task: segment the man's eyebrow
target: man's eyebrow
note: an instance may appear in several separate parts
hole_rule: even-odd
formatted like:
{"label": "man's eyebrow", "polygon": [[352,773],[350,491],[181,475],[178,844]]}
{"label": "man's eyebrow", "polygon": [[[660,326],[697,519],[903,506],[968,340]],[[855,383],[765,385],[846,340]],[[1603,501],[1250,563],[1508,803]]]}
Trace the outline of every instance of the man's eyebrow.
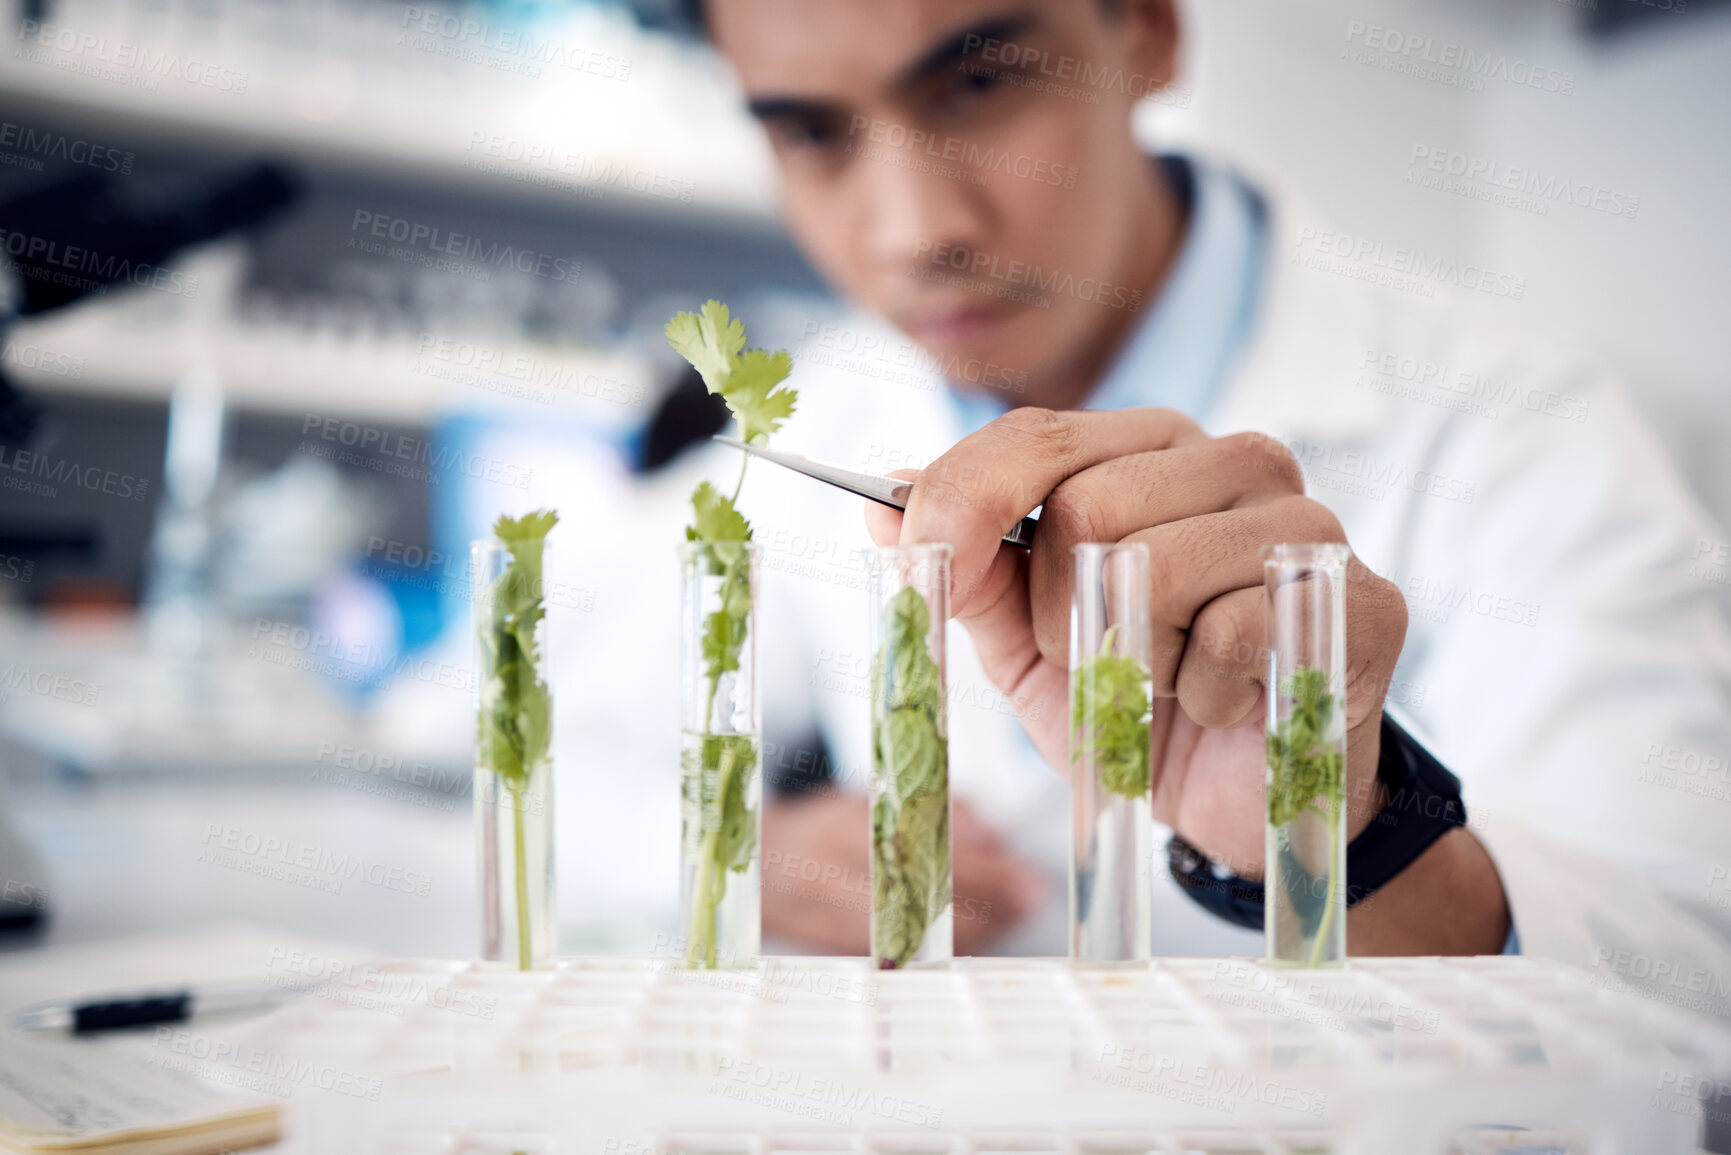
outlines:
{"label": "man's eyebrow", "polygon": [[[905,89],[921,81],[951,68],[974,53],[988,41],[1003,42],[1033,30],[1039,23],[1038,18],[1031,10],[986,19],[947,35],[901,71],[893,85],[896,89]],[[842,109],[830,101],[792,96],[766,96],[747,100],[747,112],[760,123],[786,119],[812,121],[834,118],[842,114]]]}
{"label": "man's eyebrow", "polygon": [[1030,31],[1038,24],[1038,18],[1031,10],[987,19],[946,36],[903,70],[894,86],[904,89],[956,65],[989,41],[1003,42]]}
{"label": "man's eyebrow", "polygon": [[837,106],[826,101],[793,97],[764,97],[747,100],[747,109],[751,116],[761,122],[782,119],[814,120],[836,116],[839,111]]}

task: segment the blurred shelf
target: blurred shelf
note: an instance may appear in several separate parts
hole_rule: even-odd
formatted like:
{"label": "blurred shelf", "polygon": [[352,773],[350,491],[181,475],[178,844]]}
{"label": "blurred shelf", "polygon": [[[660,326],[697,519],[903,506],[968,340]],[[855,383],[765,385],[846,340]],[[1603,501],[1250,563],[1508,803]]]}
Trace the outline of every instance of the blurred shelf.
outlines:
{"label": "blurred shelf", "polygon": [[260,411],[420,424],[456,410],[502,410],[532,419],[565,418],[604,433],[634,428],[646,420],[663,385],[647,358],[621,349],[608,351],[498,337],[307,326],[222,315],[215,323],[152,294],[134,293],[92,302],[16,325],[8,339],[7,373],[19,384],[53,392],[71,392],[137,399],[165,399],[178,381],[195,372],[213,375],[231,404]]}
{"label": "blurred shelf", "polygon": [[533,27],[516,28],[475,7],[391,5],[352,0],[286,5],[263,0],[226,0],[200,5],[76,0],[54,4],[51,21],[14,28],[9,51],[0,55],[0,99],[16,117],[21,102],[36,101],[81,118],[145,125],[204,144],[225,140],[238,150],[276,150],[309,162],[339,163],[433,181],[560,202],[604,203],[649,213],[703,213],[768,223],[773,215],[773,180],[767,149],[741,109],[735,86],[721,63],[704,48],[643,29],[619,12],[579,4]]}

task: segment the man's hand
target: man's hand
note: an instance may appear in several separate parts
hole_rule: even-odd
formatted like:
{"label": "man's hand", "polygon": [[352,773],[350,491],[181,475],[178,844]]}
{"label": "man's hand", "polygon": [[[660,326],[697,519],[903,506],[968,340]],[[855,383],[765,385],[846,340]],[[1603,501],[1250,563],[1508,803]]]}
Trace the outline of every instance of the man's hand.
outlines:
{"label": "man's hand", "polygon": [[[1252,433],[1212,439],[1181,413],[1156,409],[1061,413],[1027,407],[1010,412],[964,440],[917,475],[906,513],[868,505],[867,523],[879,544],[943,541],[954,546],[951,611],[970,633],[986,675],[999,690],[1030,706],[1023,714],[1030,738],[1051,766],[1068,769],[1068,627],[1073,578],[1072,547],[1083,542],[1143,542],[1151,555],[1154,814],[1215,860],[1246,877],[1260,877],[1264,850],[1264,690],[1267,626],[1261,549],[1272,543],[1346,542],[1343,529],[1330,510],[1304,496],[1302,474],[1292,455],[1274,439]],[[1347,836],[1360,832],[1384,804],[1376,777],[1383,698],[1404,641],[1407,609],[1397,588],[1352,559],[1347,586]],[[1460,918],[1459,935],[1373,935],[1380,949],[1495,951],[1506,928],[1506,909]],[[1000,546],[1001,535],[1041,504],[1040,526],[1031,553]],[[1348,931],[1360,937],[1376,922],[1374,901],[1353,912]],[[1452,835],[1442,840],[1455,870],[1471,867]]]}
{"label": "man's hand", "polygon": [[[763,926],[767,933],[794,941],[812,950],[842,955],[867,954],[870,905],[868,801],[862,794],[848,793],[797,800],[784,798],[770,801],[763,814]],[[958,955],[972,955],[1014,927],[1041,901],[1046,882],[1036,869],[1014,858],[995,833],[959,801],[953,804],[951,828],[955,894],[954,948]]]}

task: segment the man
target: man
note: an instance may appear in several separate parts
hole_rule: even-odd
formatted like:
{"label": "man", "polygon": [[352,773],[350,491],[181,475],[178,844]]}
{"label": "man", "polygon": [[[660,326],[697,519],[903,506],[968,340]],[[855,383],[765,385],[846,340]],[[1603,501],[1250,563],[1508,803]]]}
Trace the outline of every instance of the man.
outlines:
{"label": "man", "polygon": [[[1348,836],[1393,813],[1378,772],[1390,686],[1444,763],[1463,778],[1471,824],[1442,833],[1347,916],[1352,953],[1494,953],[1517,948],[1594,965],[1637,945],[1682,965],[1725,966],[1720,944],[1688,910],[1661,903],[1639,875],[1699,891],[1710,863],[1731,861],[1724,813],[1641,778],[1654,749],[1731,754],[1731,639],[1723,597],[1686,573],[1690,549],[1721,539],[1610,383],[1431,304],[1421,308],[1302,258],[1319,230],[1239,177],[1190,159],[1145,157],[1130,132],[1135,99],[1171,81],[1180,32],[1172,0],[708,0],[702,15],[774,147],[788,228],[837,290],[910,338],[948,382],[942,394],[894,382],[852,350],[891,348],[866,320],[819,332],[795,365],[802,406],[781,444],[850,465],[921,465],[906,514],[868,513],[874,540],[955,545],[953,613],[973,647],[952,657],[952,746],[960,809],[956,853],[959,950],[984,943],[1041,889],[1021,859],[1060,861],[1062,780],[1046,768],[1041,786],[1022,773],[1030,745],[1048,767],[1065,768],[1069,547],[1081,541],[1147,541],[1154,560],[1155,816],[1222,869],[1253,882],[1262,872],[1263,545],[1284,541],[1346,541],[1356,551],[1348,589]],[[848,792],[767,809],[765,929],[816,948],[859,952],[866,920],[853,880],[866,871],[864,803]],[[788,566],[771,543],[764,600],[800,616],[805,686],[849,780],[865,748],[860,604]],[[1404,400],[1374,386],[1384,359],[1505,375],[1570,406],[1508,406],[1492,420]],[[744,503],[768,530],[827,532],[839,505],[806,482],[758,475]],[[1031,554],[998,547],[998,536],[1039,505],[1042,525]],[[789,863],[823,863],[798,886],[781,885]],[[1069,61],[1066,86],[1048,84],[1051,61]]]}

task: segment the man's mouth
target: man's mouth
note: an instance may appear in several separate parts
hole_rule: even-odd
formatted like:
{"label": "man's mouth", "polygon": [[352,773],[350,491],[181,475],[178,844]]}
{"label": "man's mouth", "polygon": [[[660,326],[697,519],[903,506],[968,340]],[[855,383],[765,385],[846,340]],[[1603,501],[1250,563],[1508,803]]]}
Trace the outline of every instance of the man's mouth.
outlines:
{"label": "man's mouth", "polygon": [[908,334],[925,346],[952,349],[974,347],[998,331],[1009,318],[1010,311],[999,306],[972,303],[958,306],[947,306],[910,310],[901,320]]}

